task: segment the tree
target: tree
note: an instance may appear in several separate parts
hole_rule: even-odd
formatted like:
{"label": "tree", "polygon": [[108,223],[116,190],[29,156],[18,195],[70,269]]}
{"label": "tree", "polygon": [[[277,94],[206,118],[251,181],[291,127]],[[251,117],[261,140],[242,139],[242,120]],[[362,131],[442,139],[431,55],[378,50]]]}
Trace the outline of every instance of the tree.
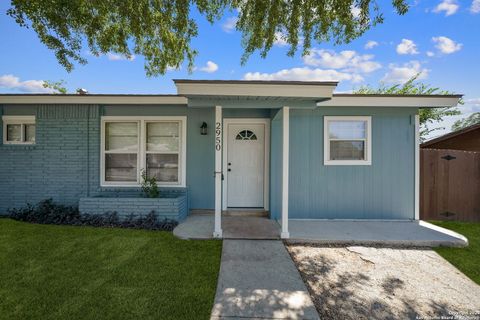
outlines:
{"label": "tree", "polygon": [[465,118],[456,121],[451,127],[452,131],[457,131],[462,129],[476,124],[480,124],[480,112],[476,112]]}
{"label": "tree", "polygon": [[65,87],[66,83],[64,80],[57,81],[53,81],[45,80],[43,83],[43,87],[46,88],[50,89],[56,94],[67,94],[68,92],[67,88]]}
{"label": "tree", "polygon": [[[238,20],[235,28],[241,32],[244,51],[241,62],[245,63],[250,55],[258,50],[264,59],[276,40],[279,36],[291,46],[287,54],[292,57],[298,50],[299,44],[302,43],[302,54],[307,55],[314,42],[332,41],[336,44],[348,43],[362,35],[370,28],[385,21],[377,0],[210,0],[97,0],[93,1],[81,0],[70,1],[60,0],[11,0],[11,7],[6,11],[20,26],[33,29],[37,34],[41,42],[54,52],[59,63],[69,72],[74,68],[74,63],[84,64],[88,61],[81,53],[85,45],[93,55],[97,56],[111,52],[129,57],[134,54],[143,55],[145,59],[145,68],[147,76],[154,76],[165,73],[169,67],[177,68],[186,60],[191,71],[197,51],[191,47],[192,38],[198,36],[198,24],[192,16],[196,12],[212,24],[220,19],[226,11],[238,10]],[[400,16],[408,11],[407,0],[391,0],[393,7]]]}
{"label": "tree", "polygon": [[[403,84],[397,84],[388,86],[383,83],[377,88],[374,88],[368,85],[360,87],[359,89],[354,90],[354,93],[361,94],[392,94],[405,95],[409,94],[428,95],[438,94],[443,95],[448,95],[453,93],[446,90],[442,90],[436,87],[432,87],[428,84],[417,81],[421,73],[418,73]],[[459,109],[455,106],[451,107],[437,108],[420,108],[419,113],[420,126],[421,124],[420,136],[422,141],[433,131],[445,129],[441,127],[430,129],[428,125],[442,121],[444,117],[456,115],[460,114]],[[463,104],[463,100],[461,98],[458,104]]]}

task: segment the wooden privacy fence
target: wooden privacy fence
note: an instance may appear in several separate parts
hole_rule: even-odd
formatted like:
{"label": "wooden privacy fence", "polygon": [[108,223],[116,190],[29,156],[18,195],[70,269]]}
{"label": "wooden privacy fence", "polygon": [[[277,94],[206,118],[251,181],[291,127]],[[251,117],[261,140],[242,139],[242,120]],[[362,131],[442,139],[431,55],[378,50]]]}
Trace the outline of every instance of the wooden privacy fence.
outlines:
{"label": "wooden privacy fence", "polygon": [[420,154],[420,218],[424,220],[439,220],[480,221],[480,152],[453,150],[431,149],[421,149]]}

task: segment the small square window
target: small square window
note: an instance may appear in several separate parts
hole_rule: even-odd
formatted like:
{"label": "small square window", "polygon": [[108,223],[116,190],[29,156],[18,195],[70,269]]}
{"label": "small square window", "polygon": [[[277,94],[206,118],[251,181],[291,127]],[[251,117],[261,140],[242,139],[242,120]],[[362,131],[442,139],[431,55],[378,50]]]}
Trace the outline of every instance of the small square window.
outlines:
{"label": "small square window", "polygon": [[324,151],[324,165],[371,165],[371,117],[353,116],[326,116],[324,123],[325,128]]}
{"label": "small square window", "polygon": [[34,116],[2,116],[4,130],[3,131],[3,144],[34,144],[35,142],[36,129]]}

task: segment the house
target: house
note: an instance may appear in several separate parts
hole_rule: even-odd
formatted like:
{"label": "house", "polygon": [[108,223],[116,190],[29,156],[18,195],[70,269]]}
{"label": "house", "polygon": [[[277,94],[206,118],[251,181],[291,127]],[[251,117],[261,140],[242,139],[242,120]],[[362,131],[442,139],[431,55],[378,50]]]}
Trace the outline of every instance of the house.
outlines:
{"label": "house", "polygon": [[421,149],[443,149],[458,150],[480,152],[480,123],[473,125],[469,126],[460,130],[449,133],[428,141],[421,144]]}
{"label": "house", "polygon": [[420,161],[421,181],[420,218],[427,220],[451,220],[475,222],[480,222],[480,123],[444,135],[421,144]]}
{"label": "house", "polygon": [[[192,210],[210,210],[215,213],[215,237],[222,237],[221,210],[265,210],[282,225],[281,237],[289,238],[288,219],[385,219],[406,220],[419,219],[419,107],[444,107],[457,105],[460,95],[380,95],[334,94],[337,82],[258,81],[175,80],[178,95],[90,94],[84,95],[6,94],[0,95],[3,143],[0,147],[0,212],[49,198],[61,203],[78,206],[83,213],[99,213],[115,210],[121,214],[148,212],[153,209],[161,216],[182,220]],[[138,196],[142,169],[155,176],[163,196],[154,200]]]}

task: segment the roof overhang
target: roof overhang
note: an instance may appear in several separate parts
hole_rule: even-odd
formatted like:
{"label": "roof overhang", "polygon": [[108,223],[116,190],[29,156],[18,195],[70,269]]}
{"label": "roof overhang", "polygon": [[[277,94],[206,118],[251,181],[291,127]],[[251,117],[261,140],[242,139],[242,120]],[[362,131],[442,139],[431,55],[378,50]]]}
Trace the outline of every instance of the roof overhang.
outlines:
{"label": "roof overhang", "polygon": [[183,95],[187,97],[214,97],[264,97],[287,98],[294,98],[318,100],[324,99],[332,97],[333,92],[337,85],[337,82],[317,82],[295,81],[254,81],[232,80],[193,80],[177,79],[174,80],[179,95]]}
{"label": "roof overhang", "polygon": [[74,94],[0,94],[0,104],[103,104],[107,105],[120,104],[163,105],[187,105],[188,102],[186,97],[175,95],[151,95],[129,94],[88,94],[84,95]]}
{"label": "roof overhang", "polygon": [[317,107],[418,107],[432,108],[439,107],[447,107],[456,106],[463,95],[394,95],[372,94],[333,94],[332,99],[317,102]]}

